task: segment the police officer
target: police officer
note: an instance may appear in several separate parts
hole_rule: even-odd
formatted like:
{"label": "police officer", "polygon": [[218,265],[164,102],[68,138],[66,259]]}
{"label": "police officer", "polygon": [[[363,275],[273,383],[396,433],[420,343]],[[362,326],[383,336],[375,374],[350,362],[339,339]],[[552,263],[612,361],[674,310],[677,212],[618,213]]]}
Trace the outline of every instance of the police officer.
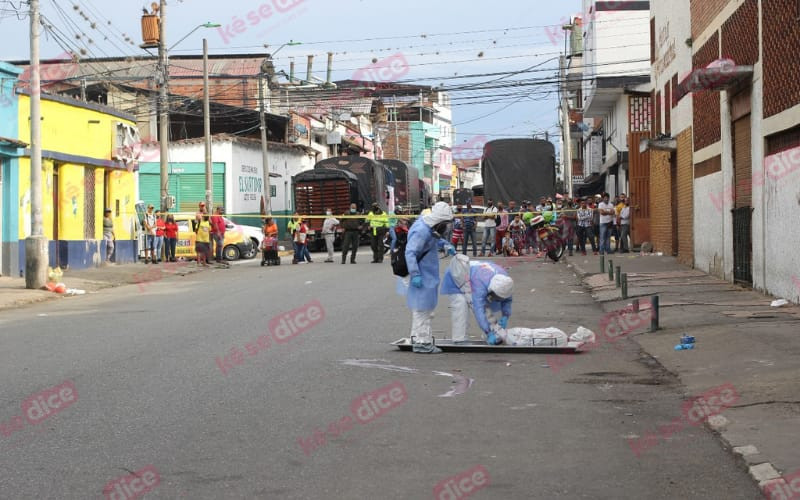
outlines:
{"label": "police officer", "polygon": [[357,213],[357,208],[355,203],[350,205],[349,212],[343,215],[341,225],[344,231],[342,247],[342,258],[341,263],[345,265],[348,250],[352,250],[350,261],[351,264],[356,264],[356,256],[358,249],[363,219],[356,217]]}
{"label": "police officer", "polygon": [[387,215],[382,211],[377,203],[372,203],[372,210],[368,213],[367,218],[371,232],[371,243],[373,254],[373,258],[372,263],[379,263],[383,262],[384,256],[384,250],[383,241],[389,226],[389,220]]}

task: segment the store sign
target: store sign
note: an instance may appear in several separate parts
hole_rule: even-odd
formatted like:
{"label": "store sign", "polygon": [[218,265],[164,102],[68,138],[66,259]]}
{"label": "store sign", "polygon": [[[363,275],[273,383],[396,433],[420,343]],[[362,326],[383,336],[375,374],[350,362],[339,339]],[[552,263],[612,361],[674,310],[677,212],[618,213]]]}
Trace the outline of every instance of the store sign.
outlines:
{"label": "store sign", "polygon": [[236,178],[234,186],[235,199],[233,209],[235,213],[256,213],[260,211],[260,201],[263,194],[263,181],[262,170],[260,166],[240,165],[236,174]]}

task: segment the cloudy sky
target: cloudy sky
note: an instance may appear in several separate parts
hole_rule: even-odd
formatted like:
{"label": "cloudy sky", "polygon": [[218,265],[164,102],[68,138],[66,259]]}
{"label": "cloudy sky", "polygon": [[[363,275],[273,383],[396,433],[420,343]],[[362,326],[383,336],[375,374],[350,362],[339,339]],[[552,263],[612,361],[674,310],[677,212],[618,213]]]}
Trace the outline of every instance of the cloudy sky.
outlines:
{"label": "cloudy sky", "polygon": [[[326,52],[335,52],[333,80],[347,79],[370,73],[367,68],[376,61],[391,57],[394,64],[377,78],[450,88],[459,145],[506,137],[528,137],[549,131],[552,137],[557,135],[557,94],[555,85],[543,82],[557,75],[557,56],[564,51],[564,40],[560,25],[579,13],[581,1],[503,0],[233,0],[169,0],[167,14],[167,43],[171,46],[195,27],[208,21],[221,24],[221,28],[200,29],[178,44],[170,54],[200,54],[203,36],[208,39],[211,54],[265,53],[264,43],[273,51],[289,40],[300,41],[302,45],[285,47],[275,56],[277,69],[288,70],[290,56],[296,59],[299,72],[305,73],[306,55],[315,54],[315,77],[325,78]],[[124,0],[40,0],[45,22],[52,26],[52,33],[43,34],[41,49],[42,59],[60,57],[66,49],[83,51],[83,57],[102,57],[142,55],[140,17],[147,2]],[[0,57],[4,60],[28,59],[28,17],[19,14],[23,1],[0,0],[0,24],[5,40],[20,40],[0,46]],[[475,88],[478,83],[491,88]]]}

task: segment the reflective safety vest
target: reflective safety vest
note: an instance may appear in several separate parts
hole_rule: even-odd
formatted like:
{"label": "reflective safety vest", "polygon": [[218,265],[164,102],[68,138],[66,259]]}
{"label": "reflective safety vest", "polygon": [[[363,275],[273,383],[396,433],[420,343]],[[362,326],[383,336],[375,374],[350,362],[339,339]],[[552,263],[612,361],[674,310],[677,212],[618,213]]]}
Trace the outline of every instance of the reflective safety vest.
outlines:
{"label": "reflective safety vest", "polygon": [[377,235],[377,228],[389,228],[389,222],[388,217],[386,213],[376,214],[370,211],[367,216],[367,220],[369,224],[372,229],[373,235]]}

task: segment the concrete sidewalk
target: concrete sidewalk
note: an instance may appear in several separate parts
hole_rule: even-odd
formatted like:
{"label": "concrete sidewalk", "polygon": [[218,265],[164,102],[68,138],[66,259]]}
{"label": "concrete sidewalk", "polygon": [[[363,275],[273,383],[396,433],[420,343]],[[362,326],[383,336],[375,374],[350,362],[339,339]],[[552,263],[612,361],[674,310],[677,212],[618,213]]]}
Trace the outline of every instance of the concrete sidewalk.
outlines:
{"label": "concrete sidewalk", "polygon": [[[709,425],[741,460],[753,478],[762,486],[776,487],[771,483],[800,471],[800,321],[800,306],[771,307],[772,297],[726,282],[679,264],[673,257],[632,254],[612,254],[605,260],[606,272],[600,274],[600,257],[578,255],[565,258],[582,278],[597,302],[607,311],[620,310],[637,298],[645,305],[654,294],[659,296],[660,329],[656,332],[634,335],[635,339],[645,351],[681,380],[689,397],[700,395],[713,388],[731,383],[739,397],[738,401],[715,418],[709,419]],[[628,300],[621,300],[621,290],[607,277],[608,258],[628,276]],[[696,337],[696,347],[692,350],[673,350],[683,333]]]}
{"label": "concrete sidewalk", "polygon": [[[78,289],[90,293],[95,293],[105,288],[134,284],[141,288],[146,287],[147,283],[157,281],[172,276],[181,276],[202,270],[194,261],[181,261],[174,263],[148,264],[114,264],[88,269],[63,271],[63,275],[59,281],[65,284],[68,289]],[[68,294],[60,294],[45,290],[30,290],[25,288],[25,278],[0,277],[0,310],[18,307],[33,303],[70,297]]]}

